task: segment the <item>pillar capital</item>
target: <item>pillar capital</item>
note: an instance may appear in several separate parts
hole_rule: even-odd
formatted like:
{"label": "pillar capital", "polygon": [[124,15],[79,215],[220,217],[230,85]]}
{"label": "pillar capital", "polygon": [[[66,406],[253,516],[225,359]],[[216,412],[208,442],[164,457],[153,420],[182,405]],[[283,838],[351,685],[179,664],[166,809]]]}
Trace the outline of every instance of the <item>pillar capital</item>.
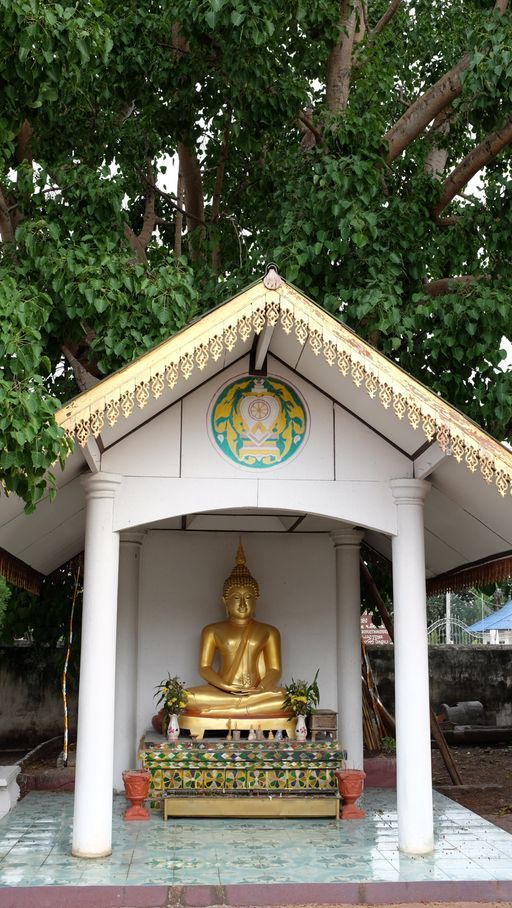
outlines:
{"label": "pillar capital", "polygon": [[422,505],[431,487],[430,483],[424,480],[411,478],[404,478],[402,479],[395,479],[390,481],[390,487],[397,506],[406,505]]}
{"label": "pillar capital", "polygon": [[130,545],[141,546],[145,537],[146,533],[142,531],[122,531],[120,534],[120,542],[121,546]]}
{"label": "pillar capital", "polygon": [[364,532],[356,528],[351,528],[347,527],[346,529],[339,531],[330,533],[331,539],[335,548],[355,547],[359,548],[360,544],[364,537]]}
{"label": "pillar capital", "polygon": [[100,498],[107,499],[112,499],[114,498],[121,483],[122,479],[121,475],[117,474],[103,472],[99,472],[94,474],[87,474],[81,477],[81,482],[84,488],[87,500]]}

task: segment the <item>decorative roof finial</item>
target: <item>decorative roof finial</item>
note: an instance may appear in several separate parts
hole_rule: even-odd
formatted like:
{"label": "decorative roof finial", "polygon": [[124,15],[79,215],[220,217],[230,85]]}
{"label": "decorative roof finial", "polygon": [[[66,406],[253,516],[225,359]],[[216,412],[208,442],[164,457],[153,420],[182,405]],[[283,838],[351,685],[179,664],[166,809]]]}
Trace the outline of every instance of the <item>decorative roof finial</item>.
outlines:
{"label": "decorative roof finial", "polygon": [[269,263],[266,267],[265,275],[263,281],[265,288],[271,290],[277,290],[282,284],[282,279],[278,271],[276,263]]}

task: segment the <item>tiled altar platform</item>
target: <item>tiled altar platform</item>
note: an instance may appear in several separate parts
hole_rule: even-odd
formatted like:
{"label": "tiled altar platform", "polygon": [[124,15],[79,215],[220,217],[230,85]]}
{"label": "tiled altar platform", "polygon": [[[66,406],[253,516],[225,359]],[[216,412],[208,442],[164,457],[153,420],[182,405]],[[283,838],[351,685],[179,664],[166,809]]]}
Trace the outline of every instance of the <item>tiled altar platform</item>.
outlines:
{"label": "tiled altar platform", "polygon": [[[108,859],[82,860],[70,856],[73,793],[30,792],[0,823],[0,908],[4,906],[1,887],[60,886],[222,886],[228,905],[291,904],[292,884],[300,884],[301,901],[320,902],[313,885],[331,887],[328,903],[351,902],[346,892],[363,892],[359,884],[366,883],[380,893],[378,901],[394,901],[399,890],[408,893],[409,901],[431,901],[474,897],[502,900],[508,886],[509,905],[511,900],[510,884],[495,882],[512,880],[512,836],[439,794],[434,793],[435,831],[436,848],[432,855],[416,858],[399,854],[397,842],[396,792],[371,788],[363,798],[367,819],[357,821],[313,820],[164,820],[156,810],[146,823],[124,823],[122,817],[125,806],[124,796],[114,798],[113,853]],[[243,901],[239,884],[254,885],[250,901]],[[421,898],[410,889],[410,884],[430,885]],[[171,904],[166,895],[161,902],[135,902],[139,904]],[[278,888],[269,884],[287,884],[287,895]],[[483,881],[469,887],[459,881]],[[231,886],[237,887],[237,896],[229,896]],[[392,898],[382,898],[382,891],[394,894]],[[257,902],[255,889],[264,893]],[[118,904],[136,904],[129,900]]]}
{"label": "tiled altar platform", "polygon": [[[139,754],[143,765],[150,771],[150,803],[152,808],[160,808],[163,800],[171,798],[167,803],[183,803],[182,815],[187,815],[187,805],[193,797],[196,801],[215,800],[218,806],[229,797],[235,807],[240,804],[240,816],[244,816],[249,806],[258,799],[260,807],[265,799],[267,806],[285,807],[285,802],[304,804],[302,815],[315,814],[314,803],[321,809],[327,798],[334,804],[331,815],[336,815],[337,782],[334,771],[343,767],[346,754],[336,742],[300,742],[292,740],[231,741],[213,738],[199,741],[183,740],[169,744],[162,736],[147,732]],[[201,813],[199,803],[196,815]]]}

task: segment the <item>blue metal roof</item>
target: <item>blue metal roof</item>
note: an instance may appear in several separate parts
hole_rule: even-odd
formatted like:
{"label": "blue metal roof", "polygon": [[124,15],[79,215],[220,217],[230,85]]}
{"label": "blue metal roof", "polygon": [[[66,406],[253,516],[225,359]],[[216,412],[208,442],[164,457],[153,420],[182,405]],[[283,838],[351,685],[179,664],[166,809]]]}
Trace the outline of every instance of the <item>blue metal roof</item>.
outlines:
{"label": "blue metal roof", "polygon": [[493,629],[499,629],[503,630],[512,629],[512,600],[509,600],[502,608],[468,627],[467,630],[474,632],[484,632]]}

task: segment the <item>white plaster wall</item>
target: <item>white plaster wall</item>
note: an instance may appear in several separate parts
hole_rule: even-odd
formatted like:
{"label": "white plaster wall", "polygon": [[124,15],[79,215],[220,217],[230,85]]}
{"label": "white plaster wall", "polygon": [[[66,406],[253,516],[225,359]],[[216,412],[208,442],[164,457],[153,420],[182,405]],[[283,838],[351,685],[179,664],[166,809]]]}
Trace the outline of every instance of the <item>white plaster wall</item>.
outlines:
{"label": "white plaster wall", "polygon": [[[155,710],[153,698],[154,687],[167,673],[176,674],[190,686],[201,682],[197,669],[200,630],[206,624],[223,619],[225,613],[221,604],[222,587],[234,564],[239,537],[233,533],[150,531],[144,540],[141,563],[138,655],[137,731],[140,736],[149,725]],[[279,627],[282,640],[283,684],[293,677],[311,679],[318,667],[322,708],[336,709],[336,642],[334,550],[328,534],[287,535],[253,533],[242,536],[248,565],[261,587],[255,618]]]}
{"label": "white plaster wall", "polygon": [[137,430],[114,445],[102,455],[101,466],[102,471],[117,473],[127,476],[137,475],[177,477],[180,473],[181,413],[181,401],[150,420]]}
{"label": "white plaster wall", "polygon": [[380,482],[395,478],[408,478],[413,476],[412,461],[375,432],[370,430],[367,426],[339,406],[335,406],[335,446],[336,480],[359,480]]}

